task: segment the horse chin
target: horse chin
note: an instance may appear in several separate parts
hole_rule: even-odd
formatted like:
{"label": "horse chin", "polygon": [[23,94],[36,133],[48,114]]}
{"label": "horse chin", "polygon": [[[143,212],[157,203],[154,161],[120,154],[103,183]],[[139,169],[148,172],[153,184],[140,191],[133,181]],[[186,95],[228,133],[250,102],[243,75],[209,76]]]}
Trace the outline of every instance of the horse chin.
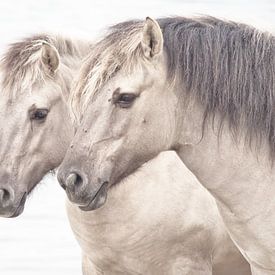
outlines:
{"label": "horse chin", "polygon": [[9,218],[13,218],[17,217],[23,213],[25,204],[27,197],[27,193],[25,192],[22,197],[17,207],[11,216],[7,217]]}
{"label": "horse chin", "polygon": [[19,205],[19,206],[14,213],[10,216],[7,218],[13,218],[17,217],[22,214],[24,209],[24,205],[22,206],[23,205]]}
{"label": "horse chin", "polygon": [[103,206],[105,203],[107,199],[108,183],[109,182],[104,182],[91,200],[86,206],[79,206],[79,208],[83,211],[90,211],[95,210]]}

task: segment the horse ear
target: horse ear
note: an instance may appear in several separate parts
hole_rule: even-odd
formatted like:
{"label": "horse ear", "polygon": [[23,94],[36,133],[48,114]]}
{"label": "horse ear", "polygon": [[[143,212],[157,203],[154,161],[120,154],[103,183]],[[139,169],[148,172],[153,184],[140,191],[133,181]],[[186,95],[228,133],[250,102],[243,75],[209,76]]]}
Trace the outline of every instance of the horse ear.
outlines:
{"label": "horse ear", "polygon": [[45,67],[50,73],[54,73],[57,69],[59,65],[59,61],[60,59],[59,54],[56,48],[53,46],[45,42],[43,42],[41,50],[41,57],[42,63]]}
{"label": "horse ear", "polygon": [[147,17],[143,28],[142,41],[142,45],[144,53],[147,59],[148,58],[152,58],[157,55],[161,53],[163,49],[163,37],[161,29],[158,23],[153,19],[149,17]]}

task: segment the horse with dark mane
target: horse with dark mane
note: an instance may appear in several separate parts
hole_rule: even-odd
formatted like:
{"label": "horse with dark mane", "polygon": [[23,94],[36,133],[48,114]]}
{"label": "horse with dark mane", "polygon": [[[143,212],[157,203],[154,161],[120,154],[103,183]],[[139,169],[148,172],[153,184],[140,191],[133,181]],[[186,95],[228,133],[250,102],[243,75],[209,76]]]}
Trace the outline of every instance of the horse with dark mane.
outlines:
{"label": "horse with dark mane", "polygon": [[72,97],[72,108],[79,125],[71,147],[68,151],[59,172],[59,180],[64,185],[75,186],[66,192],[86,206],[86,210],[99,208],[106,201],[108,190],[123,178],[162,151],[171,149],[176,151],[180,158],[214,197],[232,239],[251,265],[253,274],[275,274],[275,183],[274,161],[275,155],[275,37],[269,33],[261,32],[247,25],[206,17],[191,19],[174,17],[155,20],[148,18],[144,21],[129,21],[115,25],[105,37],[96,44],[96,51],[92,52],[88,61],[84,64]]}

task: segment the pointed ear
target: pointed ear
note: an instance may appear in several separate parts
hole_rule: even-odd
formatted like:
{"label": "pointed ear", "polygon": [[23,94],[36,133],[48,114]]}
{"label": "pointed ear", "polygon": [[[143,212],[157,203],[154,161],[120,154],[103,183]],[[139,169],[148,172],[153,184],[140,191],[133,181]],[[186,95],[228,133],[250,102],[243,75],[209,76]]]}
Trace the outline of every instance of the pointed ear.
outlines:
{"label": "pointed ear", "polygon": [[163,49],[163,37],[161,29],[158,23],[154,20],[149,17],[147,17],[143,28],[142,39],[142,45],[144,53],[147,59],[148,58],[152,58],[157,55],[161,54]]}
{"label": "pointed ear", "polygon": [[56,71],[59,65],[59,61],[60,59],[59,54],[56,48],[48,43],[44,42],[43,42],[41,50],[41,60],[43,65],[48,72],[53,73]]}

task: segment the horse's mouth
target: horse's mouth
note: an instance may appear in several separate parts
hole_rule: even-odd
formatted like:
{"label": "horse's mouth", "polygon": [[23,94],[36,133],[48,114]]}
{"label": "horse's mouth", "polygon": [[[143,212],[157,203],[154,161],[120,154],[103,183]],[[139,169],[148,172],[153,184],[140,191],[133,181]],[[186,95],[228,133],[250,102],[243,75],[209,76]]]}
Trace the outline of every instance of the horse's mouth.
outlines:
{"label": "horse's mouth", "polygon": [[18,206],[14,212],[10,217],[11,218],[13,218],[18,216],[23,213],[25,203],[27,198],[27,192],[25,192],[22,197],[18,205]]}
{"label": "horse's mouth", "polygon": [[89,203],[85,206],[79,206],[80,209],[84,211],[91,211],[99,208],[105,204],[107,198],[108,182],[104,182],[98,190],[94,196]]}

